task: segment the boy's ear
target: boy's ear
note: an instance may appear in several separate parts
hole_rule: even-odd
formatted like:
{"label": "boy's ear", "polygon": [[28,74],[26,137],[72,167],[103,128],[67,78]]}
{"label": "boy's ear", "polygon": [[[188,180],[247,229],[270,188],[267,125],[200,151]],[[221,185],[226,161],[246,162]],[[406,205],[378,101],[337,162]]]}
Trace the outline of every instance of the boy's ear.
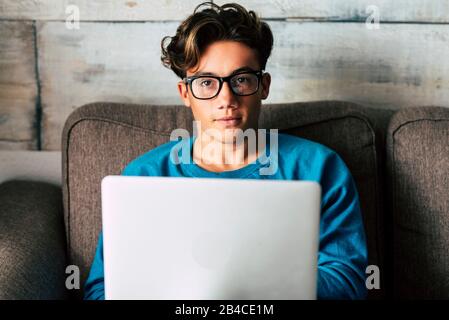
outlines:
{"label": "boy's ear", "polygon": [[262,79],[261,78],[262,88],[262,93],[261,98],[264,100],[268,98],[271,81],[271,75],[268,73],[264,73]]}
{"label": "boy's ear", "polygon": [[178,91],[181,98],[181,99],[186,107],[190,107],[189,93],[186,85],[181,79],[177,84]]}

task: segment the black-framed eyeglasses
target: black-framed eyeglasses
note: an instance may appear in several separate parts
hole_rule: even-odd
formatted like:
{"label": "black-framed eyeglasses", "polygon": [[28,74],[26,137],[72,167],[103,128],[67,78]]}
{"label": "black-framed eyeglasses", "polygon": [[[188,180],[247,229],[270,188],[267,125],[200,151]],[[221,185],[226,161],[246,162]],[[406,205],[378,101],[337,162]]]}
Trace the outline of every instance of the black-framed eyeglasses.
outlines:
{"label": "black-framed eyeglasses", "polygon": [[257,71],[242,71],[226,77],[221,77],[209,75],[203,75],[187,77],[182,80],[189,88],[195,98],[203,100],[211,99],[217,96],[221,90],[224,82],[227,82],[234,94],[240,96],[247,96],[255,94],[259,88],[261,78],[263,74],[263,70]]}

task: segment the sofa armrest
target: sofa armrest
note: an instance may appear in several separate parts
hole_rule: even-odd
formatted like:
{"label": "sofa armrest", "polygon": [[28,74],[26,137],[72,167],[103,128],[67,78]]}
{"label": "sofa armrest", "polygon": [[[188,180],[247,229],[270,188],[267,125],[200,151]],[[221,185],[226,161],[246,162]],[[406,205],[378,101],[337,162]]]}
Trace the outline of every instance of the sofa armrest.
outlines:
{"label": "sofa armrest", "polygon": [[61,188],[51,184],[42,182],[12,180],[0,184],[0,299],[60,299],[67,298],[67,291],[65,287],[66,247],[63,218],[62,195]]}

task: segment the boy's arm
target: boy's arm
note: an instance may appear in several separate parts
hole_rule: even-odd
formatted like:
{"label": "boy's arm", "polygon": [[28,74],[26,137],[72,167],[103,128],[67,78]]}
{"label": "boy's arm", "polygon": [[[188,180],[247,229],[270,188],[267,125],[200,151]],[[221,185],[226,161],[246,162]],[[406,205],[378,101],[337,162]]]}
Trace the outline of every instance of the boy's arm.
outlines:
{"label": "boy's arm", "polygon": [[323,190],[322,207],[320,226],[320,241],[318,259],[318,299],[362,299],[366,298],[367,291],[365,283],[365,272],[367,265],[367,252],[365,235],[358,194],[354,181],[347,167],[337,154],[333,153],[331,157],[327,159],[321,182]]}
{"label": "boy's arm", "polygon": [[88,278],[85,284],[84,293],[84,300],[105,300],[104,287],[104,274],[103,251],[103,241],[102,232],[100,232],[99,238],[98,242],[95,256],[92,264]]}
{"label": "boy's arm", "polygon": [[[103,240],[102,231],[100,233],[97,246],[95,255],[90,271],[88,278],[86,281],[84,289],[84,299],[89,300],[105,300],[104,285],[104,271],[103,248]],[[132,176],[136,176],[145,175],[141,170],[140,166],[134,166],[132,161],[123,170],[121,175]]]}

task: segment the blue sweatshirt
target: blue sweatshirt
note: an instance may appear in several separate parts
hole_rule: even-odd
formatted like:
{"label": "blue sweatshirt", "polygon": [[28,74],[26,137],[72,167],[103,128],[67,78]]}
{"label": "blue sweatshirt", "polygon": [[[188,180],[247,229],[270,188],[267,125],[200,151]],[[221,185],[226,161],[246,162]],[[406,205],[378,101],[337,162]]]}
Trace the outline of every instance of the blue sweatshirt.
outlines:
{"label": "blue sweatshirt", "polygon": [[[277,157],[270,157],[270,135],[267,131],[266,159],[259,158],[246,166],[236,170],[220,172],[212,172],[199,167],[192,159],[192,153],[195,136],[179,141],[171,141],[153,149],[131,161],[123,170],[122,175],[135,176],[157,176],[217,178],[271,179],[316,181],[321,185],[322,191],[318,264],[317,299],[362,299],[366,298],[365,273],[367,265],[367,248],[357,189],[348,168],[340,157],[332,150],[320,144],[295,136],[279,133],[277,144]],[[84,299],[104,299],[104,274],[102,233],[100,233],[96,252],[84,290]],[[187,150],[191,153],[181,162],[182,150]],[[275,166],[273,159],[277,160]]]}

